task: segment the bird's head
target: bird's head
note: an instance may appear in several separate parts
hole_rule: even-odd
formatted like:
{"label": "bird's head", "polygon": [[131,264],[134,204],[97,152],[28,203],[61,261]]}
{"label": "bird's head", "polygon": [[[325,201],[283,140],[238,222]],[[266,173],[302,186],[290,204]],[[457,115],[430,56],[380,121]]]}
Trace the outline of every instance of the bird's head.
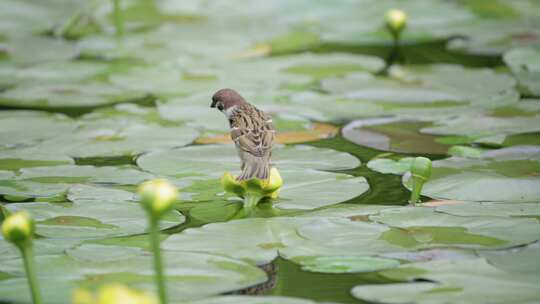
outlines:
{"label": "bird's head", "polygon": [[245,99],[235,91],[231,89],[226,88],[218,91],[213,95],[212,99],[211,108],[216,108],[222,112],[226,114],[224,115],[230,116],[233,110],[237,107],[245,103],[246,103]]}

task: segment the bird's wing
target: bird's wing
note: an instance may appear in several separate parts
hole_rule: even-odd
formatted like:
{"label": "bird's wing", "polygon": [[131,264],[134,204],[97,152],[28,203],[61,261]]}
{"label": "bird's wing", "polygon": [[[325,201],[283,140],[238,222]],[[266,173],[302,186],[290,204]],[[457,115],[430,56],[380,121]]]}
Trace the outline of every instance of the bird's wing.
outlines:
{"label": "bird's wing", "polygon": [[244,109],[240,109],[232,120],[231,125],[231,137],[238,147],[244,151],[258,157],[261,157],[270,152],[273,146],[275,134],[275,130],[273,126],[271,118],[263,112],[253,107],[247,107]]}

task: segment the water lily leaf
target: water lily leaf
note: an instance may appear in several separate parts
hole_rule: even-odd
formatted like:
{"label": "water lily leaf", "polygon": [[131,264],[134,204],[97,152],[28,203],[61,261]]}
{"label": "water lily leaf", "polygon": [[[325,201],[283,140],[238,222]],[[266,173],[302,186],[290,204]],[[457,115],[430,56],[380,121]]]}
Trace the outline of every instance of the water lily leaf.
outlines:
{"label": "water lily leaf", "polygon": [[316,257],[312,259],[306,259],[302,264],[302,269],[308,271],[326,273],[348,273],[369,272],[382,270],[399,266],[400,263],[396,260],[362,256],[338,256],[336,257]]}
{"label": "water lily leaf", "polygon": [[8,89],[0,94],[0,104],[6,106],[43,109],[54,108],[66,108],[89,107],[111,104],[139,99],[145,95],[135,92],[129,92],[102,82],[68,83],[47,83],[23,84],[12,89]]}
{"label": "water lily leaf", "polygon": [[506,217],[510,216],[515,217],[536,217],[540,216],[540,206],[536,203],[514,203],[510,204],[504,203],[482,202],[467,202],[465,203],[445,205],[436,208],[437,211],[458,216],[495,216]]}
{"label": "water lily leaf", "polygon": [[[97,62],[75,61],[61,61],[59,62],[50,62],[29,66],[20,67],[12,71],[10,76],[15,78],[17,83],[43,82],[54,83],[75,82],[90,79],[99,75],[106,71],[107,65]],[[0,71],[9,67],[1,66]],[[0,72],[1,75],[4,72]]]}
{"label": "water lily leaf", "polygon": [[482,216],[469,215],[465,216],[456,216],[437,212],[430,208],[401,208],[382,210],[379,215],[368,216],[370,220],[388,225],[400,229],[388,232],[383,238],[393,243],[400,244],[406,247],[413,246],[426,247],[440,245],[463,247],[506,247],[519,244],[526,244],[539,239],[540,226],[535,219]]}
{"label": "water lily leaf", "polygon": [[[71,42],[65,40],[42,36],[26,35],[19,36],[10,38],[7,43],[9,60],[17,64],[26,65],[36,63],[67,60],[75,58],[79,53],[78,48]],[[35,52],[35,50],[40,50],[40,52]]]}
{"label": "water lily leaf", "polygon": [[[237,220],[224,223],[212,223],[199,228],[188,229],[179,234],[172,235],[163,244],[163,248],[167,250],[177,251],[202,252],[227,256],[238,259],[244,260],[257,265],[263,265],[269,263],[277,257],[279,249],[284,247],[281,238],[281,234],[294,232],[294,227],[307,221],[306,219],[274,218],[269,219],[259,218]],[[204,245],[200,240],[205,239]]]}
{"label": "water lily leaf", "polygon": [[[93,200],[75,200],[71,203],[48,203],[44,202],[34,203],[16,203],[10,204],[6,207],[12,212],[24,210],[32,214],[37,224],[37,230],[40,235],[52,238],[64,238],[91,239],[118,236],[132,235],[146,232],[147,226],[146,215],[139,203],[111,199],[107,201]],[[175,211],[166,216],[160,223],[162,230],[180,224],[184,221],[184,217]]]}
{"label": "water lily leaf", "polygon": [[354,121],[345,126],[342,131],[344,137],[348,140],[360,145],[366,146],[380,150],[404,153],[417,153],[446,154],[449,146],[438,141],[436,136],[423,134],[419,134],[418,130],[432,124],[428,122],[405,120],[401,120],[397,118],[377,118],[373,119],[367,119]]}
{"label": "water lily leaf", "polygon": [[[154,152],[143,155],[137,159],[138,166],[147,171],[157,174],[175,176],[206,176],[221,177],[224,171],[235,172],[239,170],[239,160],[233,145],[207,145],[205,146],[194,146],[178,149]],[[333,150],[306,146],[285,146],[275,148],[273,155],[273,163],[279,170],[306,169],[331,170],[340,170],[353,168],[359,165],[359,161],[350,154],[338,152]],[[217,159],[215,155],[221,155]]]}
{"label": "water lily leaf", "polygon": [[[328,218],[293,217],[292,218],[246,219],[220,223],[209,224],[199,228],[189,229],[166,240],[163,245],[168,250],[198,252],[204,252],[224,255],[245,260],[260,265],[268,263],[277,257],[278,253],[283,257],[302,264],[314,266],[313,259],[320,256],[327,256],[328,260],[322,259],[320,263],[321,271],[324,263],[337,263],[344,257],[343,252],[351,252],[366,257],[380,250],[388,250],[401,248],[377,239],[383,232],[389,230],[385,226],[371,223],[353,222],[346,219]],[[364,264],[361,270],[358,263],[355,269],[360,271],[366,271],[368,266]],[[200,242],[201,237],[209,241],[204,244]],[[341,272],[353,271],[350,267]],[[331,258],[335,258],[334,262],[330,262]],[[339,271],[336,267],[333,271]],[[349,230],[344,230],[345,226]]]}
{"label": "water lily leaf", "polygon": [[498,74],[488,69],[468,69],[454,65],[431,65],[420,67],[393,67],[390,72],[390,78],[378,78],[368,74],[351,74],[343,78],[329,78],[322,81],[322,88],[328,92],[350,99],[363,101],[359,104],[370,104],[384,107],[386,115],[395,114],[402,118],[417,119],[421,114],[424,119],[435,120],[456,113],[470,112],[480,108],[490,108],[515,103],[520,99],[515,87],[516,81],[507,75]]}
{"label": "water lily leaf", "polygon": [[130,166],[110,167],[78,166],[72,165],[60,165],[56,166],[27,168],[19,170],[22,173],[14,178],[7,179],[0,181],[0,194],[22,197],[32,197],[44,199],[63,197],[72,184],[82,183],[105,184],[130,185],[138,184],[145,180],[153,178],[153,176],[147,173],[142,172]]}
{"label": "water lily leaf", "polygon": [[[433,126],[425,126],[419,131],[424,134],[435,135],[452,136],[466,138],[471,142],[488,143],[496,145],[510,145],[506,141],[506,137],[513,135],[540,132],[540,104],[534,100],[522,100],[518,103],[489,110],[482,113],[468,114],[464,114],[436,122]],[[445,142],[445,138],[439,138],[438,142]]]}
{"label": "water lily leaf", "polygon": [[[281,190],[279,198],[275,203],[276,208],[291,209],[312,209],[348,200],[362,194],[370,188],[364,177],[353,177],[345,174],[317,171],[312,169],[327,170],[336,170],[354,167],[358,164],[358,160],[350,155],[327,149],[316,148],[307,146],[294,146],[292,147],[280,147],[274,150],[273,158],[274,164],[280,171],[285,183]],[[145,170],[161,175],[167,175],[174,178],[180,178],[190,176],[199,177],[204,180],[215,179],[215,184],[202,184],[194,190],[205,194],[205,199],[212,197],[212,193],[216,194],[223,191],[217,186],[219,177],[225,172],[237,172],[238,164],[237,156],[233,146],[229,145],[209,145],[207,146],[195,146],[179,149],[151,153],[141,156],[137,161],[138,165]],[[219,159],[214,156],[220,154]]]}
{"label": "water lily leaf", "polygon": [[[450,50],[477,55],[483,55],[498,56],[513,48],[530,47],[537,47],[540,43],[538,27],[538,23],[531,20],[507,19],[493,19],[489,20],[481,19],[477,19],[457,24],[450,28],[440,29],[441,34],[445,32],[450,35],[462,35],[461,38],[450,40],[447,46]],[[497,28],[497,31],[493,31],[492,28]]]}
{"label": "water lily leaf", "polygon": [[396,161],[391,159],[385,158],[379,158],[371,160],[367,163],[367,167],[375,171],[386,174],[393,174],[400,175],[410,170],[414,158],[410,157],[405,157]]}
{"label": "water lily leaf", "polygon": [[[36,111],[12,111],[9,110],[0,112],[0,147],[5,148],[20,148],[34,145],[44,140],[69,134],[75,127],[73,120],[64,115],[58,114],[53,114]],[[42,150],[40,154],[45,154]],[[20,151],[15,152],[20,153]]]}
{"label": "water lily leaf", "polygon": [[523,48],[525,49],[514,49],[509,51],[504,54],[504,60],[518,80],[520,85],[526,94],[536,96],[540,96],[540,85],[538,84],[540,81],[540,52],[537,50]]}
{"label": "water lily leaf", "polygon": [[[540,162],[540,149],[536,146],[516,146],[512,147],[485,152],[481,158],[474,159],[457,157],[453,157],[443,160],[433,161],[432,177],[424,186],[422,194],[433,198],[468,201],[484,201],[517,203],[536,202],[540,199],[540,191],[537,186],[539,181],[538,175]],[[410,189],[410,180],[408,176],[404,176],[404,185]]]}
{"label": "water lily leaf", "polygon": [[[117,246],[89,245],[82,245],[68,251],[67,254],[40,256],[36,257],[36,263],[39,270],[38,277],[47,281],[48,288],[44,288],[44,303],[71,303],[71,291],[77,286],[88,288],[94,288],[101,285],[112,282],[127,284],[135,288],[155,293],[155,285],[153,281],[152,256],[145,251]],[[262,270],[240,261],[220,256],[197,253],[176,252],[164,254],[167,283],[176,288],[168,288],[170,301],[180,301],[193,300],[243,288],[266,281],[266,275]],[[14,278],[4,281],[0,289],[1,300],[12,301],[30,301],[25,279]],[[24,275],[21,259],[15,259],[1,265],[1,271],[18,276]]]}
{"label": "water lily leaf", "polygon": [[502,271],[491,265],[483,258],[475,258],[455,261],[441,260],[432,262],[404,265],[399,268],[382,272],[383,275],[393,278],[405,279],[410,281],[417,279],[429,280],[432,282],[418,282],[394,284],[368,285],[356,286],[351,293],[356,297],[363,300],[390,303],[416,302],[414,303],[482,302],[488,297],[493,297],[493,303],[505,303],[509,301],[519,301],[525,303],[533,303],[537,298],[534,285],[538,284],[538,276],[519,273],[510,273]]}
{"label": "water lily leaf", "polygon": [[264,296],[259,295],[255,296],[227,296],[215,297],[196,301],[188,302],[188,304],[315,304],[316,302],[310,300],[297,298],[276,296]]}
{"label": "water lily leaf", "polygon": [[0,169],[7,170],[18,170],[23,168],[42,167],[73,164],[74,163],[73,159],[67,156],[53,153],[35,153],[31,151],[20,149],[12,149],[8,150],[2,150],[0,157]]}
{"label": "water lily leaf", "polygon": [[486,258],[490,264],[504,271],[511,273],[525,273],[533,275],[537,275],[539,268],[538,264],[532,263],[529,262],[535,260],[540,256],[540,245],[536,243],[515,250],[499,251],[478,251],[479,255]]}
{"label": "water lily leaf", "polygon": [[185,126],[163,126],[153,122],[148,122],[136,117],[131,117],[127,114],[122,114],[109,117],[94,117],[90,115],[79,121],[79,127],[71,133],[61,137],[57,137],[43,142],[31,149],[32,151],[41,150],[80,158],[91,157],[133,156],[141,153],[159,149],[186,145],[190,143],[198,136],[198,132],[193,128]]}
{"label": "water lily leaf", "polygon": [[[334,137],[337,133],[339,129],[333,125],[321,123],[311,123],[307,129],[300,131],[282,131],[278,122],[275,126],[279,131],[276,135],[276,143],[286,144],[301,143],[318,140],[326,138]],[[195,143],[202,144],[225,143],[232,143],[232,141],[229,134],[198,138]]]}

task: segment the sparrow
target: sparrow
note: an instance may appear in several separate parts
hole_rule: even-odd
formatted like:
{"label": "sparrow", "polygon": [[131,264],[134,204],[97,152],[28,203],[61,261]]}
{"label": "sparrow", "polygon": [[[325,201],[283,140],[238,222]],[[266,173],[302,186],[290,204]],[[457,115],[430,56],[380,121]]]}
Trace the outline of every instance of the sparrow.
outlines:
{"label": "sparrow", "polygon": [[275,130],[270,116],[249,103],[239,94],[235,91],[231,89],[226,88],[218,91],[213,95],[212,99],[211,108],[216,108],[226,116],[229,122],[230,128],[230,134],[235,146],[242,164],[241,167],[242,173],[236,178],[239,180],[248,180],[253,178],[264,179],[268,179],[270,170],[271,155],[275,136]]}

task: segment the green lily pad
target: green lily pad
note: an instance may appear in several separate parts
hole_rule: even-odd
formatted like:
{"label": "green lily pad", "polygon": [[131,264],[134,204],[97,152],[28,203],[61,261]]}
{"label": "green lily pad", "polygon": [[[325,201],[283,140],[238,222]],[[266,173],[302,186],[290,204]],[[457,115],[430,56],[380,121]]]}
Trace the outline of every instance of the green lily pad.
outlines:
{"label": "green lily pad", "polygon": [[436,136],[421,134],[417,131],[426,126],[432,125],[431,123],[418,121],[402,120],[395,118],[377,118],[373,119],[367,119],[354,121],[344,127],[342,131],[344,138],[357,144],[380,150],[404,153],[417,153],[446,154],[449,146],[438,141]]}
{"label": "green lily pad", "polygon": [[38,82],[52,83],[75,82],[91,79],[105,72],[107,67],[105,64],[98,62],[74,61],[53,61],[34,65],[19,67],[15,65],[0,65],[0,82],[7,82],[11,81],[15,84]]}
{"label": "green lily pad", "polygon": [[363,300],[390,303],[453,303],[466,302],[479,303],[490,297],[492,303],[505,303],[515,301],[526,303],[532,303],[539,298],[535,287],[539,281],[538,275],[531,273],[509,273],[501,270],[491,265],[483,258],[456,260],[442,260],[425,263],[417,263],[405,265],[399,268],[382,272],[383,276],[396,279],[412,281],[416,279],[428,280],[431,282],[417,282],[393,284],[369,285],[357,286],[351,290],[355,297]]}
{"label": "green lily pad", "polygon": [[[8,110],[0,112],[0,147],[5,148],[15,148],[19,149],[27,146],[31,146],[48,139],[69,134],[75,128],[75,124],[73,120],[64,115],[35,111],[12,111]],[[45,154],[42,150],[40,154]],[[20,151],[15,152],[20,154]]]}
{"label": "green lily pad", "polygon": [[399,266],[399,262],[395,260],[391,259],[371,257],[361,256],[337,256],[335,257],[316,257],[312,259],[307,259],[302,264],[302,269],[308,271],[326,273],[350,273],[369,272],[378,271]]}
{"label": "green lily pad", "polygon": [[[239,171],[239,160],[233,145],[207,145],[205,146],[195,146],[170,150],[159,151],[143,155],[137,159],[138,166],[147,171],[157,174],[175,176],[200,176],[221,177],[225,171],[235,172]],[[359,160],[349,154],[339,152],[329,149],[318,148],[307,146],[280,146],[275,149],[273,153],[273,163],[279,170],[304,169],[331,170],[341,170],[354,168],[360,164]],[[217,155],[221,156],[219,158],[215,157]]]}
{"label": "green lily pad", "polygon": [[436,208],[437,211],[458,216],[490,216],[509,217],[507,216],[516,217],[536,217],[540,216],[540,205],[537,203],[514,203],[510,204],[504,203],[482,202],[468,202],[460,204],[440,206]]}
{"label": "green lily pad", "polygon": [[[215,223],[206,225],[199,228],[194,228],[185,230],[181,233],[170,236],[162,245],[165,250],[177,251],[200,252],[223,255],[242,260],[258,265],[263,265],[269,263],[277,257],[279,249],[285,247],[281,240],[282,233],[291,233],[298,224],[304,223],[308,220],[303,219],[277,218],[268,219],[260,218],[249,219],[237,220],[224,223]],[[202,238],[206,242],[200,242]]]}
{"label": "green lily pad", "polygon": [[[451,28],[441,29],[441,34],[444,32],[449,35],[459,35],[463,36],[448,42],[447,46],[450,50],[469,54],[480,55],[498,56],[514,48],[519,48],[536,47],[540,45],[538,26],[538,22],[531,20],[502,19],[498,20],[494,19],[489,20],[481,19],[477,19],[457,24]],[[492,30],[497,27],[497,31]]]}
{"label": "green lily pad", "polygon": [[23,168],[42,167],[61,165],[68,165],[74,163],[73,159],[64,155],[52,153],[42,153],[31,151],[18,149],[2,150],[1,152],[0,159],[0,169],[16,171]]}
{"label": "green lily pad", "polygon": [[367,163],[367,167],[375,171],[386,174],[395,174],[400,175],[410,170],[414,158],[410,157],[406,157],[396,160],[385,158],[379,158],[371,160]]}
{"label": "green lily pad", "polygon": [[525,93],[529,95],[540,96],[540,51],[533,49],[514,49],[505,53],[503,58],[505,62],[510,68],[518,80],[520,85]]}
{"label": "green lily pad", "polygon": [[400,208],[382,210],[379,215],[368,216],[370,220],[388,225],[399,229],[390,231],[383,236],[387,241],[407,247],[428,247],[440,245],[463,247],[463,248],[476,247],[507,247],[522,244],[526,244],[537,240],[540,232],[540,225],[536,219],[481,216],[456,216],[438,212],[430,208],[411,208],[404,207]]}
{"label": "green lily pad", "polygon": [[[198,252],[204,252],[229,256],[245,260],[258,265],[269,263],[279,255],[300,264],[307,270],[319,272],[363,272],[394,267],[399,264],[395,260],[370,258],[368,257],[382,250],[396,250],[400,248],[376,239],[389,228],[382,225],[358,222],[337,218],[293,217],[295,218],[246,219],[223,223],[208,224],[200,228],[189,229],[179,234],[172,236],[164,242],[164,247],[168,250]],[[344,256],[343,252],[355,252],[354,256]],[[200,243],[201,238],[212,240],[205,244]],[[340,229],[346,227],[348,232]]]}
{"label": "green lily pad", "polygon": [[[540,180],[538,176],[540,161],[540,148],[536,146],[515,146],[513,147],[485,152],[482,157],[474,159],[457,157],[453,157],[443,160],[434,161],[432,175],[429,181],[424,185],[422,194],[433,198],[469,201],[484,201],[518,203],[537,202],[540,198],[540,188],[536,186]],[[404,176],[404,185],[410,189],[410,180],[408,176]]]}
{"label": "green lily pad", "polygon": [[[522,100],[515,104],[489,110],[482,113],[464,114],[437,122],[432,126],[425,126],[419,131],[424,134],[443,136],[453,136],[458,138],[462,138],[467,142],[474,142],[498,145],[508,145],[512,143],[506,140],[506,138],[513,135],[532,133],[540,132],[540,103],[534,100]],[[446,138],[442,137],[437,141],[444,142]]]}
{"label": "green lily pad", "polygon": [[79,121],[78,128],[69,134],[44,141],[28,150],[31,151],[47,151],[79,158],[96,157],[134,156],[149,151],[186,145],[190,143],[198,136],[198,132],[190,127],[179,125],[164,126],[154,122],[147,122],[142,119],[125,114],[108,116],[104,114],[95,116],[89,115]]}
{"label": "green lily pad", "polygon": [[144,97],[144,94],[136,92],[129,92],[105,83],[94,81],[95,82],[73,83],[68,82],[62,83],[46,83],[24,84],[5,91],[0,94],[0,105],[15,107],[44,109],[55,108],[67,108],[88,107],[105,105],[135,100]]}
{"label": "green lily pad", "polygon": [[264,296],[259,295],[255,296],[224,296],[205,299],[196,301],[188,302],[188,304],[315,304],[316,302],[310,300],[297,298],[276,296]]}
{"label": "green lily pad", "polygon": [[[75,58],[79,53],[78,48],[71,42],[60,39],[55,39],[51,37],[28,35],[22,35],[16,37],[10,38],[7,43],[8,47],[8,57],[11,62],[23,65],[54,61],[61,61]],[[35,50],[41,50],[38,52]]]}
{"label": "green lily pad", "polygon": [[375,77],[368,74],[351,74],[343,78],[329,78],[322,81],[322,88],[326,91],[344,98],[358,100],[358,112],[362,112],[362,108],[365,104],[382,106],[386,115],[393,114],[397,115],[401,118],[416,119],[421,115],[422,119],[435,121],[442,117],[465,112],[469,112],[484,108],[491,108],[514,103],[519,100],[519,95],[515,87],[517,83],[513,78],[503,74],[498,74],[489,69],[470,69],[455,65],[431,65],[419,67],[393,67],[390,71],[390,78]]}
{"label": "green lily pad", "polygon": [[[147,216],[142,207],[136,202],[128,201],[112,198],[101,200],[97,194],[96,198],[88,199],[76,199],[71,195],[72,203],[48,203],[44,202],[32,203],[13,203],[6,206],[11,212],[24,210],[29,212],[34,217],[37,227],[37,231],[40,235],[52,238],[65,238],[88,239],[130,235],[145,233],[147,226]],[[160,223],[162,229],[178,225],[184,221],[184,217],[175,211],[166,216]],[[103,196],[112,192],[105,189]],[[92,188],[98,193],[101,188]],[[124,196],[131,197],[128,192]]]}
{"label": "green lily pad", "polygon": [[97,184],[133,185],[138,184],[153,177],[152,175],[140,171],[130,166],[108,167],[80,166],[70,165],[56,165],[58,166],[26,168],[20,170],[21,174],[13,178],[5,179],[0,181],[0,193],[4,195],[9,195],[19,197],[40,198],[42,199],[63,197],[72,184],[82,183]]}
{"label": "green lily pad", "polygon": [[[285,182],[281,190],[279,198],[275,203],[276,207],[286,209],[312,209],[348,200],[363,193],[370,188],[364,177],[353,177],[345,174],[317,171],[312,169],[325,170],[337,170],[355,167],[359,164],[358,160],[350,155],[331,150],[306,146],[289,146],[276,148],[273,153],[273,163],[279,170]],[[237,172],[239,160],[234,147],[230,145],[208,145],[206,146],[195,146],[146,154],[137,159],[138,165],[145,170],[160,175],[167,175],[173,178],[198,177],[204,180],[215,179],[215,184],[200,184],[195,191],[218,194],[214,191],[223,192],[217,186],[219,177],[226,171]],[[221,155],[217,159],[215,155]],[[204,196],[208,199],[208,195]]]}
{"label": "green lily pad", "polygon": [[[44,303],[71,303],[71,292],[76,287],[94,288],[111,282],[127,284],[135,288],[155,293],[155,285],[153,281],[152,256],[145,251],[117,246],[89,245],[82,245],[68,251],[67,254],[40,256],[35,257],[38,270],[38,279],[46,280],[48,288],[43,288]],[[251,286],[266,281],[266,275],[262,270],[240,261],[220,256],[197,253],[175,252],[164,254],[164,268],[168,283],[172,288],[168,288],[170,301],[191,300],[198,299]],[[14,301],[25,302],[30,300],[25,279],[19,278],[5,279],[0,287],[0,299],[7,301]],[[24,275],[21,259],[15,259],[1,265],[0,270],[19,277]]]}

